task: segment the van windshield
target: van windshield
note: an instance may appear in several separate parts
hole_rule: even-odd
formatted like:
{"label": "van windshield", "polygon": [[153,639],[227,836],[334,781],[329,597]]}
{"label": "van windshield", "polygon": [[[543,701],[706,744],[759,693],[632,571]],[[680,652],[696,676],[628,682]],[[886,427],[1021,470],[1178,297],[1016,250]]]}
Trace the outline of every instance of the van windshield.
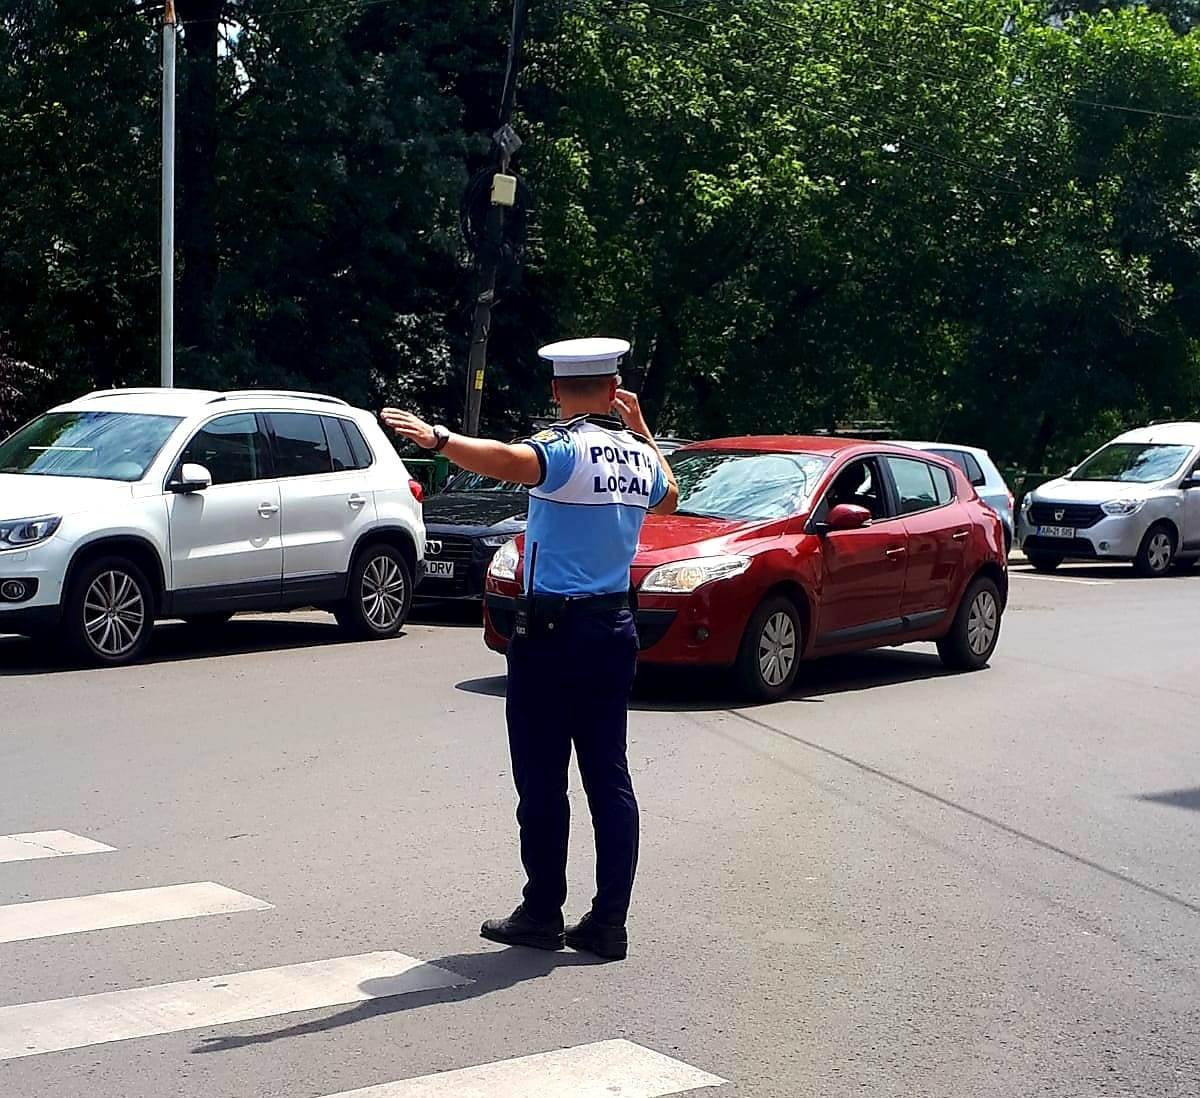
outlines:
{"label": "van windshield", "polygon": [[1168,479],[1180,471],[1192,448],[1184,445],[1128,443],[1110,443],[1079,466],[1069,477],[1074,481],[1106,481],[1148,484]]}

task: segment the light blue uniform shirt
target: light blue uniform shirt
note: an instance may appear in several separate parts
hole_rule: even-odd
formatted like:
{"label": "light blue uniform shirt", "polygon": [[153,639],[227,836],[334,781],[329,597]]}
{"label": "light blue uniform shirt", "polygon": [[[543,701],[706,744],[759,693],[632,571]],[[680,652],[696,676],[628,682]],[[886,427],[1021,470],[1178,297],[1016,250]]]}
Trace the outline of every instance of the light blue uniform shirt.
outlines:
{"label": "light blue uniform shirt", "polygon": [[610,416],[590,416],[556,425],[524,441],[537,452],[543,473],[542,481],[531,490],[523,561],[526,570],[537,545],[534,585],[536,593],[571,596],[623,593],[629,590],[631,565],[646,512],[663,500],[669,487],[654,448]]}

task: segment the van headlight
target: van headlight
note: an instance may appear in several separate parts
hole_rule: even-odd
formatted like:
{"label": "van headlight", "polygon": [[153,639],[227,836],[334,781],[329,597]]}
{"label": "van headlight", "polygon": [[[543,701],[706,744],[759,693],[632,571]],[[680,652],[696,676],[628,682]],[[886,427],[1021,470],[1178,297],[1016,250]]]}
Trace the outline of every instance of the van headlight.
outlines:
{"label": "van headlight", "polygon": [[488,569],[489,577],[501,580],[517,580],[516,571],[520,558],[515,539],[510,538],[504,542],[493,556]]}
{"label": "van headlight", "polygon": [[0,549],[28,547],[51,537],[57,530],[61,522],[61,516],[41,516],[43,517],[0,521]]}
{"label": "van headlight", "polygon": [[659,566],[649,573],[640,586],[639,591],[649,594],[679,594],[690,593],[707,583],[740,575],[747,570],[751,562],[749,557],[738,555],[716,555],[673,562]]}
{"label": "van headlight", "polygon": [[1119,499],[1107,502],[1101,505],[1102,510],[1109,515],[1120,516],[1131,515],[1137,512],[1145,503],[1145,499]]}

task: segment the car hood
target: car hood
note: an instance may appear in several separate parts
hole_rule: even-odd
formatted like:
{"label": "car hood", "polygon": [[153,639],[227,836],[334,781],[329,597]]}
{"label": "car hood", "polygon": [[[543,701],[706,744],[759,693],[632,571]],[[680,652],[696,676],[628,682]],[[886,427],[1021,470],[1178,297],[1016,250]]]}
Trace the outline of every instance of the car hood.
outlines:
{"label": "car hood", "polygon": [[494,526],[511,527],[518,530],[524,527],[529,497],[524,493],[492,492],[450,492],[433,496],[426,500],[423,507],[426,526],[486,528]]}
{"label": "car hood", "polygon": [[132,485],[127,482],[87,478],[20,474],[0,474],[0,519],[30,518],[44,515],[73,513],[91,508],[114,498],[130,499],[132,495]]}
{"label": "car hood", "polygon": [[786,522],[779,520],[751,522],[675,514],[664,516],[649,515],[642,527],[635,564],[649,566],[692,557],[724,552],[738,552],[743,543],[779,536]]}
{"label": "car hood", "polygon": [[1032,494],[1035,501],[1098,504],[1117,499],[1140,499],[1152,495],[1164,486],[1164,482],[1145,484],[1117,481],[1074,481],[1064,477],[1046,483],[1038,487]]}

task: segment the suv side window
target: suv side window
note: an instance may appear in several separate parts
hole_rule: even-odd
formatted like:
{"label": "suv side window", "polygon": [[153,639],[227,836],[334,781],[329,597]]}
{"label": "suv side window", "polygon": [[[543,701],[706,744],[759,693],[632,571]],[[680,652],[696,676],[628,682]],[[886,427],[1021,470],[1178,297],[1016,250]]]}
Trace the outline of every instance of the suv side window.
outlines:
{"label": "suv side window", "polygon": [[959,466],[965,474],[973,487],[981,487],[987,485],[987,477],[975,456],[969,452],[956,450],[930,448],[929,452]]}
{"label": "suv side window", "polygon": [[278,473],[280,478],[314,475],[333,472],[333,466],[330,451],[320,415],[296,412],[292,413],[271,413],[269,418],[274,439]]}
{"label": "suv side window", "polygon": [[340,420],[341,424],[349,440],[355,459],[355,467],[359,469],[369,468],[374,463],[374,457],[368,444],[357,424],[349,420]]}
{"label": "suv side window", "polygon": [[178,464],[191,463],[202,465],[211,473],[213,486],[247,482],[272,476],[268,440],[259,427],[255,413],[237,413],[219,417],[202,427],[187,444]]}
{"label": "suv side window", "polygon": [[339,472],[357,469],[358,465],[343,427],[343,421],[333,417],[321,417],[332,460],[333,470]]}
{"label": "suv side window", "polygon": [[915,459],[886,456],[886,461],[894,479],[899,501],[899,511],[901,515],[908,515],[940,506],[939,496],[934,482],[934,468],[926,462]]}

